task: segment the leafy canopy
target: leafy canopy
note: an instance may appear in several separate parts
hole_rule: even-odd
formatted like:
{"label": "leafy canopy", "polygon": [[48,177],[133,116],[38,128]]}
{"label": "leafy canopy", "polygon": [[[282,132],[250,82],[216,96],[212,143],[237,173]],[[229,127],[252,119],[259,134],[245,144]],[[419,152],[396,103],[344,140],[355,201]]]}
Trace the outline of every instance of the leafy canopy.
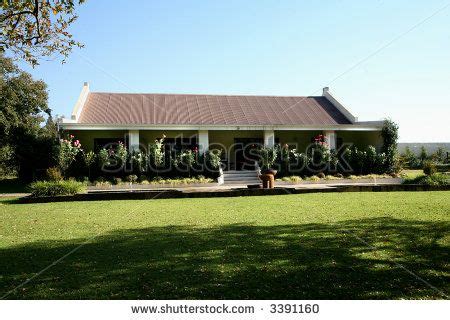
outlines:
{"label": "leafy canopy", "polygon": [[64,56],[62,62],[67,58],[73,47],[82,47],[83,45],[72,38],[72,34],[68,32],[68,28],[78,17],[75,13],[76,4],[81,5],[85,0],[26,0],[22,1],[12,0],[0,0],[0,24],[2,32],[0,34],[0,53],[9,51],[14,58],[19,58],[25,60],[33,66],[37,65],[40,57],[47,57],[57,54]]}

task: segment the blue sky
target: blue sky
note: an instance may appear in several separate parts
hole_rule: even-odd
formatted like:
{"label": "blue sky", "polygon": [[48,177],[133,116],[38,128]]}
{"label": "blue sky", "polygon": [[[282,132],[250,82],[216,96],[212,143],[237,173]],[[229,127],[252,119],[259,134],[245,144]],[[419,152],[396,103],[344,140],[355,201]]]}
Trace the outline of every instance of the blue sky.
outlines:
{"label": "blue sky", "polygon": [[[447,5],[449,1],[223,1],[122,1],[90,0],[78,9],[79,19],[71,29],[75,38],[85,44],[85,48],[75,51],[63,66],[57,61],[43,61],[35,70],[21,63],[22,67],[49,85],[50,105],[55,113],[69,115],[84,81],[89,81],[92,91],[167,93],[253,94],[270,95],[319,95],[323,86],[330,86],[331,92],[361,120],[377,120],[388,116],[400,124],[400,142],[450,142],[450,7],[445,8],[423,23],[419,23]],[[370,56],[395,38],[391,45]]]}

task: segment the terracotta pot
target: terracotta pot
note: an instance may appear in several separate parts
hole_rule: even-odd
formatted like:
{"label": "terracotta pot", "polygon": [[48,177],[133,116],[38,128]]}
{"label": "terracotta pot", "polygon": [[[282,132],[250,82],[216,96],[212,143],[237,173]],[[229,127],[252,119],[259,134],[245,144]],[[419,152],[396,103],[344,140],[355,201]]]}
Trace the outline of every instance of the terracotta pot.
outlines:
{"label": "terracotta pot", "polygon": [[274,176],[277,174],[277,170],[271,169],[264,169],[266,170],[262,170],[261,173],[264,174],[270,174]]}

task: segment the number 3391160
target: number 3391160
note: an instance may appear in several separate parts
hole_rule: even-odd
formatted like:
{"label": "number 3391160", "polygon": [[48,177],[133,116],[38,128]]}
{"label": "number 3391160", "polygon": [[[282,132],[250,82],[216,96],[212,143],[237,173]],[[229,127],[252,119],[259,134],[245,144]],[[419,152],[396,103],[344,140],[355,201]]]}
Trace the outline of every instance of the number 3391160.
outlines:
{"label": "number 3391160", "polygon": [[319,313],[319,305],[317,304],[271,304],[270,307],[270,313],[303,313],[307,314],[312,313]]}

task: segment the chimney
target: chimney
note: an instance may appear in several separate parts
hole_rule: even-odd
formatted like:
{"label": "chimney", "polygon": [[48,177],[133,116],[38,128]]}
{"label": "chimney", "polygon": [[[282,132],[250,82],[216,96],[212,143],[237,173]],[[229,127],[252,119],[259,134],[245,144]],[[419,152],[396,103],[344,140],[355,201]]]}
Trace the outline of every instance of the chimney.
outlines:
{"label": "chimney", "polygon": [[329,92],[329,87],[324,87],[323,90],[323,95],[324,95]]}

